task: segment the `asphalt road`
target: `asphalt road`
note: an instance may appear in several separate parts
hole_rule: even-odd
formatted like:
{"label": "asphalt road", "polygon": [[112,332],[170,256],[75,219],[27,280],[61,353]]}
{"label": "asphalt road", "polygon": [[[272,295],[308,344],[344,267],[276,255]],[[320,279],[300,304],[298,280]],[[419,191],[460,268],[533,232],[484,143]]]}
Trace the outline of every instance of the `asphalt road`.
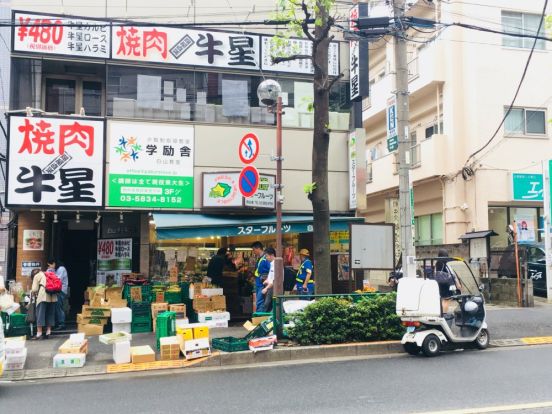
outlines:
{"label": "asphalt road", "polygon": [[504,339],[541,336],[552,336],[552,305],[539,303],[534,308],[497,308],[489,307],[487,310],[487,321],[492,339]]}
{"label": "asphalt road", "polygon": [[93,413],[142,414],[183,412],[190,413],[237,413],[260,412],[285,413],[415,413],[476,407],[549,402],[548,407],[523,411],[524,414],[552,412],[552,388],[548,386],[552,361],[552,346],[537,347],[500,348],[484,351],[460,351],[444,354],[434,358],[400,356],[341,362],[330,362],[198,372],[184,372],[152,376],[112,377],[83,381],[72,380],[26,383],[0,384],[0,405],[2,413],[30,412],[51,413]]}

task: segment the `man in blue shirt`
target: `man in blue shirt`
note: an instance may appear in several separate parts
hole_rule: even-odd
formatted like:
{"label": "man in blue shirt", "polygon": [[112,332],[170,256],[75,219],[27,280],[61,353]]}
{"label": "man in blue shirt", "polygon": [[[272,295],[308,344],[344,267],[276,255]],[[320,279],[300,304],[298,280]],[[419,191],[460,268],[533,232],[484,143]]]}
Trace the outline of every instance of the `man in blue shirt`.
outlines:
{"label": "man in blue shirt", "polygon": [[266,279],[270,270],[270,262],[266,258],[264,251],[263,245],[260,241],[256,241],[251,246],[253,254],[257,257],[257,260],[254,274],[255,278],[256,306],[256,312],[264,312],[264,296],[262,292],[264,285],[263,283]]}
{"label": "man in blue shirt", "polygon": [[314,295],[314,289],[313,266],[311,261],[309,258],[309,251],[306,249],[301,249],[299,253],[301,260],[301,264],[297,273],[296,280],[296,289],[299,295]]}
{"label": "man in blue shirt", "polygon": [[61,330],[65,329],[65,313],[64,306],[68,291],[68,274],[66,269],[62,262],[58,262],[59,266],[56,271],[56,263],[55,259],[49,259],[47,265],[48,263],[48,271],[51,271],[55,273],[61,281],[62,285],[62,291],[57,294],[56,312],[56,321],[57,325],[56,329]]}

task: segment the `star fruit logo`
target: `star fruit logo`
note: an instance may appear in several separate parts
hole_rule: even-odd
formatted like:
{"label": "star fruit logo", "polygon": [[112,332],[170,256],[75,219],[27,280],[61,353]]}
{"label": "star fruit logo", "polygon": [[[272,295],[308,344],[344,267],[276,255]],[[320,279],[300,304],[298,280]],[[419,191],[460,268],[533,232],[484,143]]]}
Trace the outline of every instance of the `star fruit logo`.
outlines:
{"label": "star fruit logo", "polygon": [[231,193],[232,189],[232,188],[229,184],[221,182],[218,182],[215,186],[211,188],[209,196],[211,198],[225,198]]}
{"label": "star fruit logo", "polygon": [[120,156],[120,160],[126,162],[130,160],[135,161],[139,158],[139,155],[142,150],[142,146],[137,143],[137,137],[129,137],[128,139],[123,136],[119,139],[118,145],[114,147],[116,153]]}

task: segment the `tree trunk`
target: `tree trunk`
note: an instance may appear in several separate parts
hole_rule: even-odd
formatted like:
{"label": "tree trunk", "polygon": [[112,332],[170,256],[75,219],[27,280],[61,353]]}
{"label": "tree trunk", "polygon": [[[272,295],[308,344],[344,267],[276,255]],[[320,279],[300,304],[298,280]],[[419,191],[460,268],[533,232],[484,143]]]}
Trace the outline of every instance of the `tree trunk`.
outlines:
{"label": "tree trunk", "polygon": [[312,192],[311,199],[313,210],[313,243],[314,275],[317,293],[324,294],[332,292],[332,285],[330,251],[330,213],[328,187],[328,166],[329,134],[328,130],[329,118],[328,58],[329,40],[327,28],[328,12],[318,1],[319,11],[316,16],[322,20],[322,25],[316,25],[315,32],[315,42],[313,42],[313,59],[315,64],[314,79],[314,123],[312,161],[312,180],[316,185],[316,189]]}

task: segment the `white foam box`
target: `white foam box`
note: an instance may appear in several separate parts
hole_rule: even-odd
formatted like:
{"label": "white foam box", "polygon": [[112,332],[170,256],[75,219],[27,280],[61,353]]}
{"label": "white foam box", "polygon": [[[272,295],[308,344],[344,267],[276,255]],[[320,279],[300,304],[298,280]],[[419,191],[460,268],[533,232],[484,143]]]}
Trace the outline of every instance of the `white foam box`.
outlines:
{"label": "white foam box", "polygon": [[203,323],[216,320],[229,321],[230,319],[230,313],[228,312],[207,312],[205,313],[198,313],[198,322]]}
{"label": "white foam box", "polygon": [[205,322],[206,324],[209,328],[228,328],[228,320],[213,320]]}
{"label": "white foam box", "polygon": [[111,320],[112,324],[127,323],[131,323],[132,321],[132,313],[131,309],[127,307],[122,307],[124,308],[112,308],[111,311]]}
{"label": "white foam box", "polygon": [[85,342],[85,334],[83,333],[77,333],[75,334],[70,334],[70,336],[68,340],[69,344],[73,346],[78,346]]}
{"label": "white foam box", "polygon": [[224,295],[223,290],[222,288],[202,288],[201,290],[201,294],[208,297],[223,295]]}
{"label": "white foam box", "polygon": [[122,364],[131,362],[130,341],[123,342],[117,342],[113,344],[113,359],[116,364]]}
{"label": "white foam box", "polygon": [[19,370],[23,369],[26,361],[27,353],[27,349],[23,347],[23,350],[16,354],[6,354],[5,361],[5,370],[9,371],[14,370]]}
{"label": "white foam box", "polygon": [[86,354],[82,353],[77,354],[58,354],[54,356],[53,361],[53,368],[79,368],[84,366],[86,361]]}
{"label": "white foam box", "polygon": [[187,326],[189,323],[189,319],[187,318],[184,318],[180,319],[176,319],[175,324],[175,328],[182,328],[187,327]]}
{"label": "white foam box", "polygon": [[25,343],[25,341],[19,341],[21,340],[16,341],[6,340],[5,344],[4,349],[6,355],[20,355],[24,352],[26,352]]}
{"label": "white foam box", "polygon": [[131,324],[130,322],[128,323],[113,323],[112,326],[112,332],[114,333],[123,332],[127,333],[131,333]]}
{"label": "white foam box", "polygon": [[209,338],[202,338],[200,339],[196,339],[192,340],[184,341],[183,352],[187,360],[209,356],[211,354],[210,347]]}

